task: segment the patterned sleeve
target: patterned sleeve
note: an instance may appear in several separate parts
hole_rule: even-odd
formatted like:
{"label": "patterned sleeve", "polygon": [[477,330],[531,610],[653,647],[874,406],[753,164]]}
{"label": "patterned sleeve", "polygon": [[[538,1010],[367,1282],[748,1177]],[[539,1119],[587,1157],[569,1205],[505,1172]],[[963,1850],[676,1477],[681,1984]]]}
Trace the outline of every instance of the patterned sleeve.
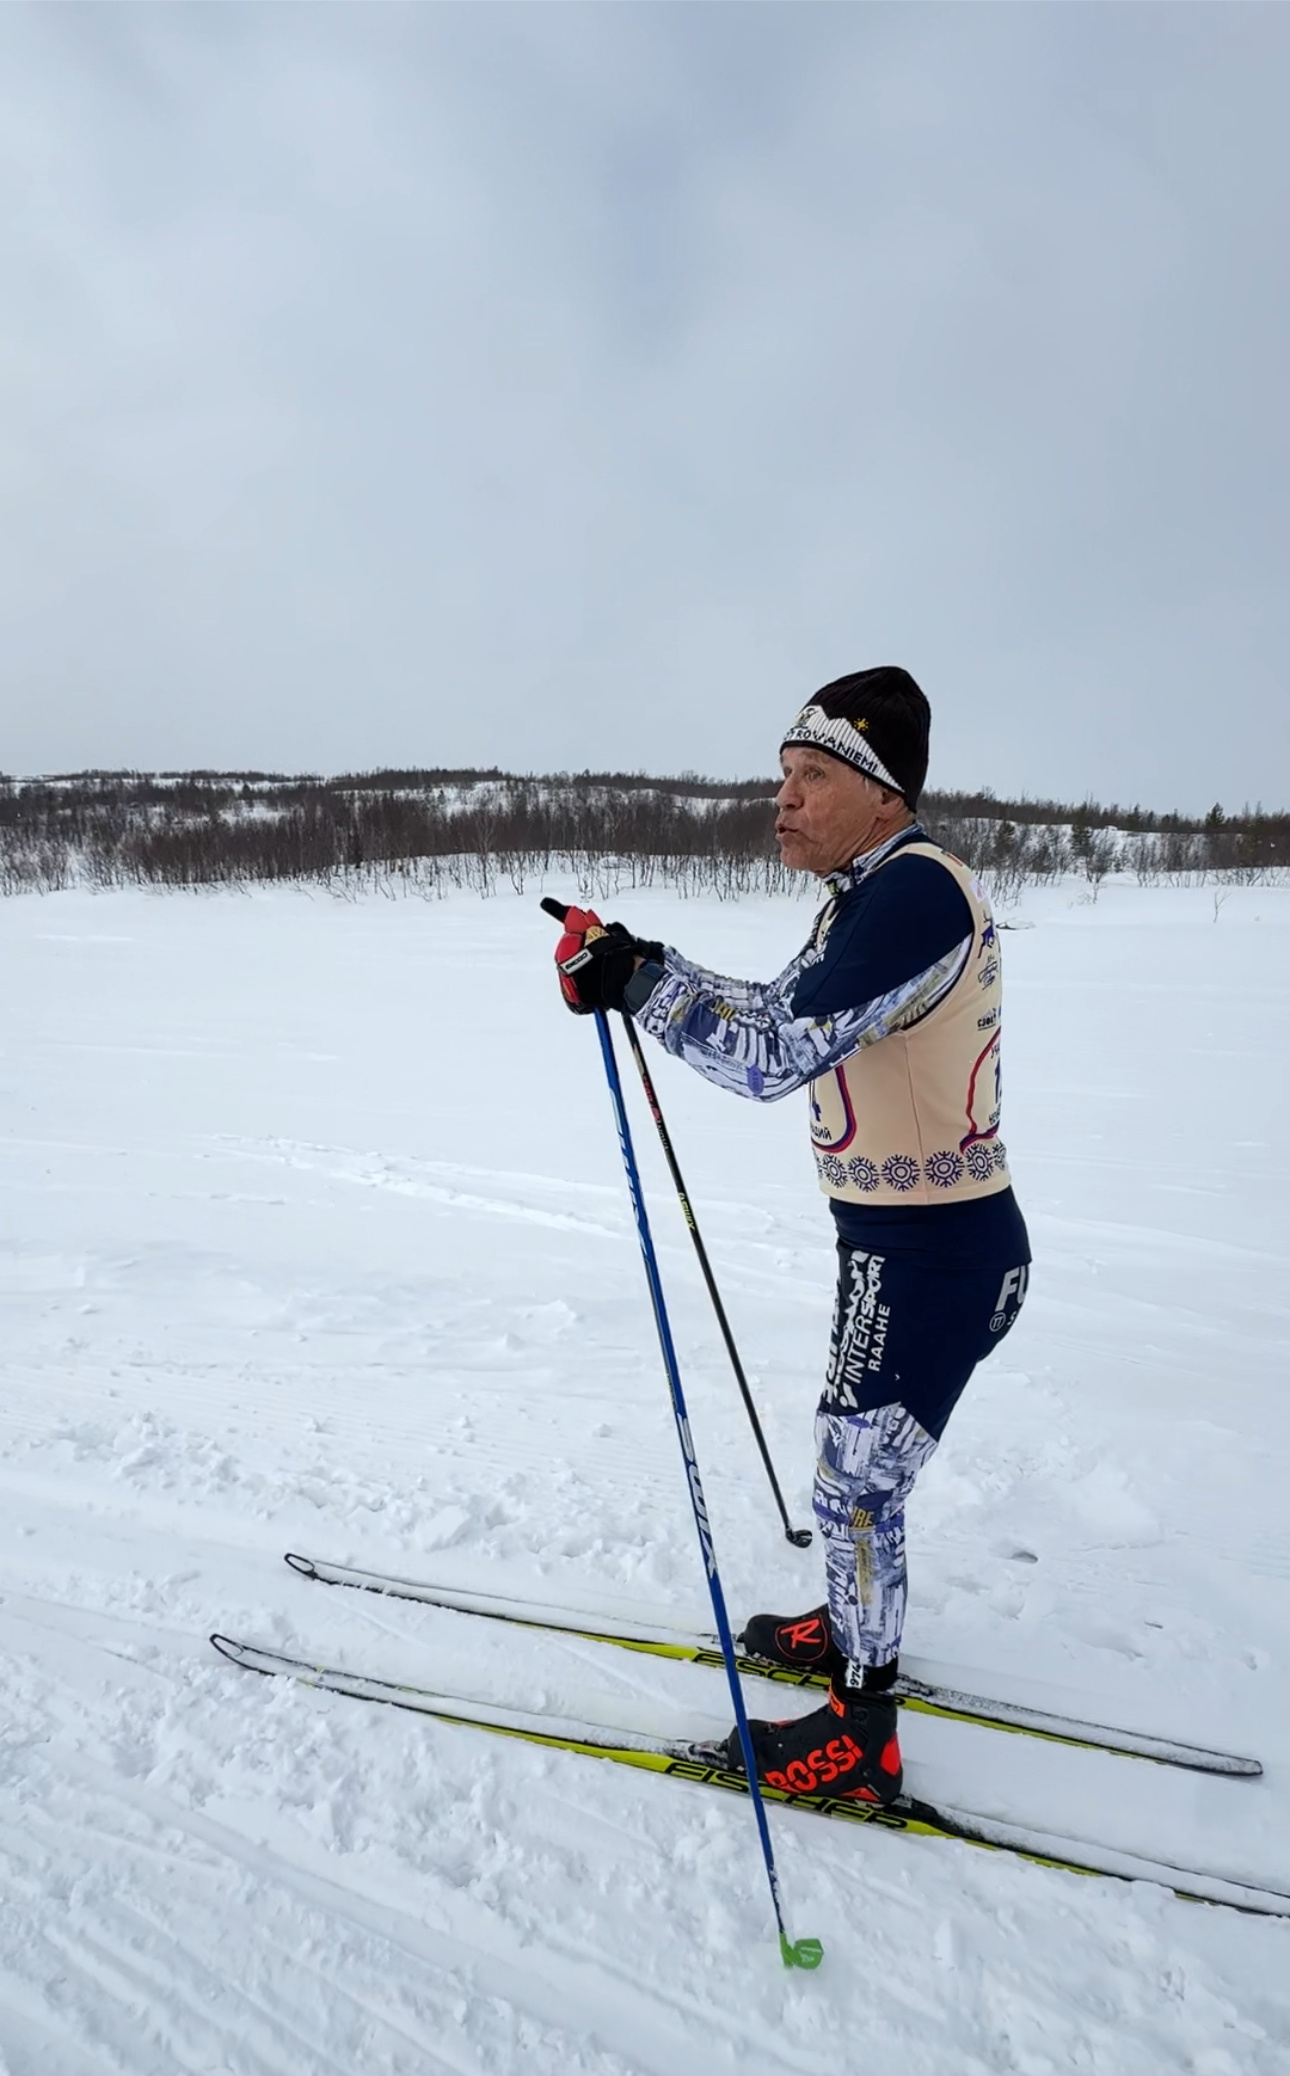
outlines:
{"label": "patterned sleeve", "polygon": [[971,934],[944,956],[878,998],[821,1017],[794,1017],[791,1004],[798,976],[812,955],[805,951],[774,981],[765,984],[734,982],[692,964],[670,948],[665,950],[662,977],[636,1013],[637,1023],[673,1054],[718,1086],[755,1101],[777,1101],[834,1068],[858,1050],[929,1014],[959,977],[974,941]]}

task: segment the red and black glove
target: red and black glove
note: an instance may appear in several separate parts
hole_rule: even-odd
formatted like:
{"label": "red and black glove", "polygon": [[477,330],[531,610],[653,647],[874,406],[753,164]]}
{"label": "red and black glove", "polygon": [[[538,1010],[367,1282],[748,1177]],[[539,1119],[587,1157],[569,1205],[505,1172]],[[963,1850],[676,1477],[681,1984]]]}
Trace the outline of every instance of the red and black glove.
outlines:
{"label": "red and black glove", "polygon": [[663,945],[638,939],[620,923],[602,924],[595,912],[568,908],[550,898],[542,900],[542,908],[562,922],[565,931],[556,947],[555,956],[564,1001],[573,1013],[586,1014],[599,1010],[622,1010],[625,989],[641,960],[663,958]]}

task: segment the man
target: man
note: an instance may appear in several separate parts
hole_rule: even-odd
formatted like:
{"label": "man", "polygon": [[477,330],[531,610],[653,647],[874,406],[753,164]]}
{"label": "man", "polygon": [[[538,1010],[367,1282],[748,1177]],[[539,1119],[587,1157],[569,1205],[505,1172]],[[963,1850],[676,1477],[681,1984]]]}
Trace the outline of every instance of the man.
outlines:
{"label": "man", "polygon": [[[825,1547],[827,1604],[795,1619],[759,1614],[744,1629],[744,1649],[772,1663],[830,1671],[828,1704],[793,1721],[751,1725],[759,1775],[778,1788],[889,1802],[900,1792],[901,1768],[893,1694],[906,1602],[904,1504],[974,1368],[1011,1329],[1025,1295],[1031,1251],[999,1136],[1001,971],[995,926],[982,889],[964,865],[925,837],[915,813],[927,770],[930,712],[924,694],[905,670],[882,666],[827,684],[800,713],[783,738],[775,835],[785,864],[821,878],[830,894],[801,953],[769,984],[728,980],[612,924],[562,976],[579,1009],[623,1008],[672,1054],[727,1091],[765,1102],[807,1087],[814,1158],[837,1228],[839,1276],[827,1376],[817,1415],[814,1509]],[[731,1734],[730,1764],[741,1767],[738,1738]]]}

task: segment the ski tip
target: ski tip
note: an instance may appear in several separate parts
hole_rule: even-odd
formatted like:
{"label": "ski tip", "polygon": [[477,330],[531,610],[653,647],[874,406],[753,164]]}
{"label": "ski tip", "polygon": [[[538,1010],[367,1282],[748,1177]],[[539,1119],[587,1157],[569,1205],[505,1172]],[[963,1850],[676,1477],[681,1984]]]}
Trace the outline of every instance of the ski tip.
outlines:
{"label": "ski tip", "polygon": [[284,1560],[288,1566],[298,1573],[311,1578],[317,1576],[316,1566],[313,1561],[302,1555],[292,1552],[286,1552],[284,1556]]}
{"label": "ski tip", "polygon": [[786,1967],[812,1971],[819,1967],[823,1958],[823,1945],[817,1938],[807,1937],[794,1942],[789,1939],[786,1933],[781,1932],[780,1937],[781,1956]]}

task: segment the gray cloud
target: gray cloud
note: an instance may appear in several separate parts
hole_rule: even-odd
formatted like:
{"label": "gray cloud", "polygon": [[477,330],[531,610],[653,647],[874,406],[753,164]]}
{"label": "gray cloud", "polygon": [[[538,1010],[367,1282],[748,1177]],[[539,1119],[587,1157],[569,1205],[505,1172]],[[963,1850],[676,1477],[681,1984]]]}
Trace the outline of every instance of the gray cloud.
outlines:
{"label": "gray cloud", "polygon": [[1290,799],[1286,656],[1289,17],[1281,8],[106,6],[0,11],[4,403],[0,511],[0,766],[20,770],[110,764],[340,768],[389,762],[764,770],[795,702],[823,679],[873,661],[904,661],[934,699],[936,781],[1197,805]]}

